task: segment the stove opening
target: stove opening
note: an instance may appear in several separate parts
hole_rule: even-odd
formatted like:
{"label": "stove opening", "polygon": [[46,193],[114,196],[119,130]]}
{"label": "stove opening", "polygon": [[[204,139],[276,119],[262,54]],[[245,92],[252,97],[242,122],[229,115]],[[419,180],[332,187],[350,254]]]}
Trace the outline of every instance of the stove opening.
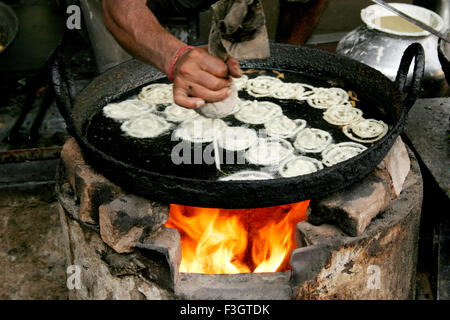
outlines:
{"label": "stove opening", "polygon": [[291,251],[296,248],[295,233],[296,224],[305,220],[309,201],[267,208],[249,209],[219,209],[192,207],[172,204],[170,208],[170,218],[164,226],[177,229],[181,237],[182,259],[179,271],[187,273],[220,274],[230,274],[258,272],[280,272],[292,269],[289,264]]}

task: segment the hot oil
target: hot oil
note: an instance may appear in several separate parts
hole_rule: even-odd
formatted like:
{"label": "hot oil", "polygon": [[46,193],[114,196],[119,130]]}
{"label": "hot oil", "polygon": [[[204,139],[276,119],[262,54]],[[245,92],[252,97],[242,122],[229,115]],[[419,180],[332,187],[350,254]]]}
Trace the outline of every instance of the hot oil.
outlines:
{"label": "hot oil", "polygon": [[398,32],[413,33],[419,33],[424,31],[423,29],[408,21],[401,17],[397,16],[383,16],[373,20],[373,23],[384,29],[386,29]]}
{"label": "hot oil", "polygon": [[[243,159],[243,152],[231,154],[221,150],[221,171],[217,170],[215,164],[193,164],[195,150],[205,150],[211,143],[194,144],[172,139],[172,134],[177,125],[173,127],[171,131],[152,139],[138,139],[126,135],[120,130],[121,123],[104,116],[102,112],[98,112],[92,119],[87,128],[87,138],[96,147],[116,159],[133,166],[162,174],[196,179],[215,180],[226,175],[243,170],[262,170],[261,166],[252,165],[247,163],[243,164],[225,164],[225,159]],[[270,101],[282,106],[283,114],[292,119],[306,119],[308,127],[321,129],[329,132],[332,136],[335,143],[349,141],[338,126],[331,125],[322,119],[324,110],[310,107],[306,101],[288,100],[282,100],[271,98],[255,98],[243,90],[239,92],[239,98],[247,100]],[[295,72],[281,71],[284,75],[283,82],[293,82],[310,84],[316,87],[338,87],[348,91],[355,88],[347,88],[345,84],[336,79],[326,80]],[[175,146],[181,143],[187,144],[185,150],[191,150],[191,163],[173,164],[171,154]],[[385,119],[372,104],[368,102],[356,92],[360,101],[355,106],[363,110],[365,118]],[[264,129],[264,125],[253,125],[243,124],[232,116],[222,119],[230,126],[244,126],[255,130],[259,133]],[[143,88],[137,88],[119,99],[118,101],[129,99],[138,93]],[[266,69],[263,74],[276,77],[277,73]],[[310,154],[306,156],[321,160],[320,154]],[[247,76],[252,79],[260,74],[256,73]],[[294,143],[295,136],[287,141]]]}

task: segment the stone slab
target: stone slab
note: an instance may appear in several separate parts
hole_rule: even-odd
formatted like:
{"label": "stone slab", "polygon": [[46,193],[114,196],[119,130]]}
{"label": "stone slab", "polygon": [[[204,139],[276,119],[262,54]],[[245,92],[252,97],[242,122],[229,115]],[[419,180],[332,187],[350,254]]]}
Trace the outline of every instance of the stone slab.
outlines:
{"label": "stone slab", "polygon": [[290,272],[282,272],[278,273],[257,273],[229,275],[216,275],[185,273],[181,273],[179,281],[175,288],[176,295],[182,299],[191,300],[287,300],[292,299],[292,291],[289,284]]}
{"label": "stone slab", "polygon": [[411,142],[420,159],[422,160],[440,187],[447,195],[450,199],[450,98],[419,99],[409,112],[408,119],[408,123],[405,130],[405,134]]}

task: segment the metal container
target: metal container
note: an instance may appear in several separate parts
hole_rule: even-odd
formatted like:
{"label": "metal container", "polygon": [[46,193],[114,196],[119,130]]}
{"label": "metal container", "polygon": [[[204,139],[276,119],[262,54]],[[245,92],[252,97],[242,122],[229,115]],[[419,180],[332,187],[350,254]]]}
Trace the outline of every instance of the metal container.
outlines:
{"label": "metal container", "polygon": [[102,15],[102,2],[98,0],[89,1],[85,0],[81,0],[80,4],[83,11],[83,15],[95,57],[99,73],[102,73],[121,63],[133,59],[118,43],[104,25]]}
{"label": "metal container", "polygon": [[19,21],[16,15],[12,9],[8,6],[2,2],[0,2],[0,53],[6,50],[10,45],[16,37],[18,32],[19,26]]}
{"label": "metal container", "polygon": [[[361,10],[361,16],[362,20],[365,24],[352,31],[341,39],[337,47],[336,52],[368,65],[380,71],[391,80],[395,79],[397,70],[403,53],[406,48],[413,43],[417,42],[421,44],[425,50],[425,72],[423,86],[424,96],[438,96],[448,94],[449,90],[445,80],[445,76],[438,58],[437,48],[438,46],[438,38],[425,31],[413,33],[401,32],[384,28],[379,25],[379,18],[386,16],[393,16],[393,14],[385,9],[377,5],[373,5]],[[424,8],[417,6],[405,4],[394,3],[393,6],[402,11],[421,20],[437,30],[442,31],[445,24],[442,18],[434,12]],[[412,77],[412,71],[410,71],[408,78]]]}

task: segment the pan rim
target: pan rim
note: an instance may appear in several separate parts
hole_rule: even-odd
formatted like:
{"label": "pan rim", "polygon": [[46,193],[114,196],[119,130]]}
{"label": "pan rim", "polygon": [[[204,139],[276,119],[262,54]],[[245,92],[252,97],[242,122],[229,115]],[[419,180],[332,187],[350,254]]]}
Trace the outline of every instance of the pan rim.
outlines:
{"label": "pan rim", "polygon": [[[400,105],[400,112],[395,123],[393,123],[387,135],[380,140],[371,145],[368,149],[354,157],[330,167],[325,168],[316,172],[309,174],[295,177],[264,180],[248,181],[244,180],[230,181],[222,181],[190,178],[164,174],[155,171],[151,171],[128,164],[112,157],[94,146],[89,142],[79,126],[75,128],[77,140],[85,146],[96,158],[100,158],[104,161],[112,162],[114,166],[123,167],[124,169],[137,176],[144,176],[150,181],[154,180],[158,181],[163,180],[180,186],[185,190],[190,188],[186,187],[195,183],[195,189],[203,186],[207,186],[217,190],[223,186],[236,186],[253,189],[257,185],[256,189],[260,190],[266,188],[276,188],[288,184],[301,184],[301,182],[314,179],[318,180],[322,180],[333,172],[346,172],[351,164],[356,164],[362,159],[366,159],[370,151],[377,150],[383,150],[380,161],[383,159],[392,146],[395,139],[402,131],[407,113],[402,103],[401,95],[390,80],[378,71],[368,66],[334,53],[326,52],[321,53],[348,63],[349,59],[353,65],[379,74],[380,78],[391,86],[393,99],[392,104],[396,103]],[[135,85],[135,86],[115,95],[107,97],[109,100],[113,100],[123,94],[153,81],[162,79],[166,76],[158,71],[151,78],[147,79],[144,84]],[[299,47],[294,45],[276,44],[272,44],[272,46],[297,50]],[[243,64],[243,68],[252,67],[252,62],[246,61]],[[313,51],[317,49],[301,47],[301,50]],[[361,178],[371,172],[375,167],[368,172],[363,172]],[[75,105],[80,104],[82,99],[76,99]],[[224,207],[232,208],[237,206],[232,205]],[[286,69],[286,71],[294,71],[295,67],[290,70]],[[271,68],[281,70],[278,67]],[[106,99],[97,99],[97,101],[104,100]],[[242,203],[238,208],[242,208]]]}

